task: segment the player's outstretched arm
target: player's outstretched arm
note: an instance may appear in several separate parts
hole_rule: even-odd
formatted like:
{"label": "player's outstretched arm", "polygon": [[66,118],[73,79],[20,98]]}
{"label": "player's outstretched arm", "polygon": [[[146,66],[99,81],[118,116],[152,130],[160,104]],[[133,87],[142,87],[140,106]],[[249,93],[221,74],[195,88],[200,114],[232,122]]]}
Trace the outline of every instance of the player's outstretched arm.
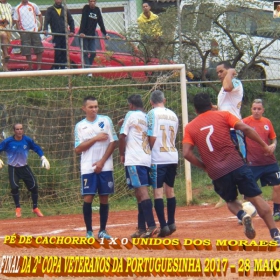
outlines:
{"label": "player's outstretched arm", "polygon": [[50,164],[46,157],[44,156],[41,157],[42,163],[42,167],[47,169],[48,171],[50,168]]}

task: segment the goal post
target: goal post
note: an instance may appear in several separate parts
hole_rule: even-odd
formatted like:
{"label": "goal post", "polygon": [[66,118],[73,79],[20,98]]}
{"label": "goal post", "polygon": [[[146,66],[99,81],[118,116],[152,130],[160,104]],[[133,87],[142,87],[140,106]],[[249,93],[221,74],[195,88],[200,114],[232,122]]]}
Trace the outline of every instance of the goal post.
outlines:
{"label": "goal post", "polygon": [[[56,70],[4,72],[0,73],[1,82],[0,95],[0,137],[4,135],[7,137],[13,135],[12,126],[15,122],[23,123],[26,134],[34,139],[43,149],[51,164],[51,169],[48,171],[41,168],[38,156],[34,152],[29,153],[29,164],[33,170],[38,180],[39,186],[40,203],[44,203],[44,207],[53,209],[52,202],[59,204],[61,209],[69,209],[75,206],[80,207],[81,203],[79,172],[79,160],[74,151],[74,128],[76,123],[84,117],[84,113],[81,111],[82,101],[85,96],[94,95],[99,103],[99,114],[109,115],[118,131],[117,123],[118,119],[122,118],[128,110],[127,105],[127,97],[132,94],[141,94],[143,99],[146,112],[151,109],[149,99],[151,91],[155,89],[160,89],[165,93],[167,101],[166,106],[176,112],[179,118],[180,126],[176,143],[179,148],[179,160],[178,173],[175,184],[184,189],[187,205],[192,201],[192,187],[190,163],[182,158],[182,148],[183,129],[188,122],[188,109],[185,64],[169,64],[167,65],[159,65],[112,67]],[[118,148],[114,152],[114,173],[117,189],[110,201],[125,199],[125,195],[130,195],[126,186],[123,166],[119,163]],[[0,212],[6,210],[1,205],[13,207],[7,173],[7,165],[0,171]],[[31,199],[28,192],[22,185],[20,193],[22,201],[29,205]],[[6,160],[2,152],[0,158]],[[92,78],[87,77],[89,73],[93,74]],[[111,74],[118,78],[110,79]]]}

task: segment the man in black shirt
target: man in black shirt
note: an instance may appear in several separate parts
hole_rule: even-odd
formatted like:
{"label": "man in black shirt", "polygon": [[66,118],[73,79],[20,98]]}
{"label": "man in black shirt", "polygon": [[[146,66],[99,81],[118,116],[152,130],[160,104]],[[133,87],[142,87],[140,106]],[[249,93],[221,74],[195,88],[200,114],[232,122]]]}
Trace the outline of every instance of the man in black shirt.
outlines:
{"label": "man in black shirt", "polygon": [[[54,5],[48,8],[45,15],[44,28],[44,33],[46,34],[48,30],[48,25],[50,25],[52,33],[58,33],[65,34],[65,29],[64,8],[62,5],[62,0],[54,0]],[[66,53],[66,39],[65,35],[53,35],[53,40],[55,51],[54,65],[54,69],[65,69],[67,60]],[[70,30],[69,36],[73,36],[75,31],[74,20],[69,10],[67,10],[67,22],[69,26]]]}
{"label": "man in black shirt", "polygon": [[85,67],[91,67],[93,63],[94,59],[96,55],[96,51],[94,38],[86,38],[86,36],[95,36],[95,33],[97,25],[98,24],[104,36],[108,39],[110,38],[107,33],[104,24],[102,16],[100,9],[96,6],[96,0],[88,0],[89,4],[88,4],[83,7],[79,34],[83,41],[83,54],[85,65]]}

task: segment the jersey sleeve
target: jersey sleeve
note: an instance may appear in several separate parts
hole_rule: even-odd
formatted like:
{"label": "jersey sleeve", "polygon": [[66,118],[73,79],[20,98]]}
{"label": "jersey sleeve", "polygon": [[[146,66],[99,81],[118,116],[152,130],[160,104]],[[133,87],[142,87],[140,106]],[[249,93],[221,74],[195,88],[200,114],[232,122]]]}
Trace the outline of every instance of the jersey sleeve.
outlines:
{"label": "jersey sleeve", "polygon": [[112,120],[108,117],[106,117],[107,120],[109,124],[109,128],[108,133],[110,142],[113,142],[118,140],[118,138],[113,125]]}
{"label": "jersey sleeve", "polygon": [[277,137],[273,126],[270,120],[269,121],[269,139],[272,140],[276,138]]}
{"label": "jersey sleeve", "polygon": [[157,128],[157,121],[154,110],[150,110],[152,111],[149,111],[147,116],[148,124],[148,129],[147,134],[148,136],[157,137],[156,130],[155,128]]}
{"label": "jersey sleeve", "polygon": [[123,134],[128,135],[129,130],[131,126],[134,122],[134,118],[132,117],[132,113],[131,111],[127,113],[124,120],[123,124],[120,130],[120,134]]}
{"label": "jersey sleeve", "polygon": [[240,86],[241,85],[241,81],[235,78],[232,79],[232,84],[234,88],[236,88]]}
{"label": "jersey sleeve", "polygon": [[36,143],[35,142],[32,138],[26,136],[26,139],[29,145],[29,148],[35,152],[40,156],[38,157],[42,157],[44,154],[44,153],[40,146]]}
{"label": "jersey sleeve", "polygon": [[79,133],[78,124],[76,124],[74,132],[75,140],[74,146],[75,148],[79,146],[81,143],[81,141]]}
{"label": "jersey sleeve", "polygon": [[231,128],[235,128],[233,127],[237,124],[235,123],[242,121],[239,119],[234,115],[229,112],[225,111],[221,112],[224,114],[224,118],[225,118],[228,124]]}
{"label": "jersey sleeve", "polygon": [[187,124],[184,130],[184,137],[182,142],[183,144],[188,143],[194,146],[194,143],[193,139],[192,139],[190,134],[188,130],[188,126]]}
{"label": "jersey sleeve", "polygon": [[39,8],[35,3],[34,5],[34,9],[35,13],[37,16],[41,15],[41,13]]}

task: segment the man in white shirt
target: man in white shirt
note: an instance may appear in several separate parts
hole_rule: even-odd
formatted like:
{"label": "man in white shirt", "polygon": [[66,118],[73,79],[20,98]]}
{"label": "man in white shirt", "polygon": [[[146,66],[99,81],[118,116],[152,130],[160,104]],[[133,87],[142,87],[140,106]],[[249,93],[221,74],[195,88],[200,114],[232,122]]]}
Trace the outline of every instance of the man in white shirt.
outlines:
{"label": "man in white shirt", "polygon": [[[150,102],[153,108],[153,109],[148,112],[148,133],[150,146],[152,151],[151,179],[154,192],[154,205],[159,221],[161,229],[158,237],[164,237],[169,235],[176,231],[175,218],[176,200],[174,192],[174,185],[178,161],[178,152],[175,146],[175,142],[179,124],[178,119],[175,113],[165,107],[166,100],[163,92],[159,90],[156,90],[151,93]],[[166,222],[164,211],[163,193],[165,193],[167,200],[167,220]]]}
{"label": "man in white shirt", "polygon": [[99,212],[100,216],[100,229],[98,234],[98,238],[110,239],[111,237],[106,231],[109,209],[108,199],[110,194],[114,194],[113,163],[112,154],[115,148],[115,141],[117,141],[117,137],[111,120],[109,117],[102,115],[98,115],[98,103],[95,97],[91,96],[84,98],[82,110],[86,113],[86,118],[76,124],[75,129],[75,151],[77,154],[81,154],[81,193],[84,199],[83,210],[84,219],[87,233],[85,237],[89,238],[94,237],[92,227],[92,203],[94,197],[98,192],[100,204],[100,208]]}
{"label": "man in white shirt", "polygon": [[131,238],[148,238],[155,237],[158,233],[155,222],[152,209],[153,207],[148,191],[148,187],[150,184],[149,179],[149,175],[151,163],[151,152],[148,140],[147,133],[148,126],[147,121],[147,117],[143,110],[143,103],[140,95],[133,94],[128,98],[128,102],[130,111],[126,115],[120,131],[119,141],[120,161],[125,165],[127,185],[131,189],[135,189],[135,194],[138,204],[138,224],[137,231],[131,235]]}
{"label": "man in white shirt", "polygon": [[1,43],[2,55],[3,59],[2,61],[3,67],[3,71],[7,71],[8,70],[6,64],[8,61],[10,57],[8,54],[8,46],[7,46],[10,42],[11,36],[11,32],[10,32],[5,29],[11,29],[13,25],[13,22],[12,17],[13,11],[12,7],[8,2],[7,4],[7,0],[2,0],[0,3],[0,35]]}
{"label": "man in white shirt", "polygon": [[[228,111],[237,117],[237,118],[242,119],[240,111],[242,103],[243,95],[243,88],[242,84],[240,80],[236,78],[237,74],[235,69],[231,65],[228,61],[223,61],[219,63],[218,62],[216,70],[218,77],[222,83],[222,87],[218,95],[218,105],[212,108],[221,111]],[[230,131],[231,137],[233,141],[238,149],[245,163],[246,161],[246,149],[244,136],[242,132],[231,129]],[[223,205],[224,203],[221,198],[215,207],[217,208]]]}
{"label": "man in white shirt", "polygon": [[[40,36],[37,32],[42,30],[43,18],[38,6],[34,3],[30,2],[27,0],[23,0],[15,9],[13,18],[15,21],[17,29],[23,31],[32,31],[37,33],[25,32],[20,32],[21,41],[22,47],[21,46],[22,51],[22,55],[26,56],[26,59],[28,63],[29,70],[32,70],[31,49],[33,46],[33,50],[37,57],[37,70],[41,70],[41,63],[42,59],[43,47]],[[38,28],[37,21],[37,16],[39,20],[39,26]]]}

